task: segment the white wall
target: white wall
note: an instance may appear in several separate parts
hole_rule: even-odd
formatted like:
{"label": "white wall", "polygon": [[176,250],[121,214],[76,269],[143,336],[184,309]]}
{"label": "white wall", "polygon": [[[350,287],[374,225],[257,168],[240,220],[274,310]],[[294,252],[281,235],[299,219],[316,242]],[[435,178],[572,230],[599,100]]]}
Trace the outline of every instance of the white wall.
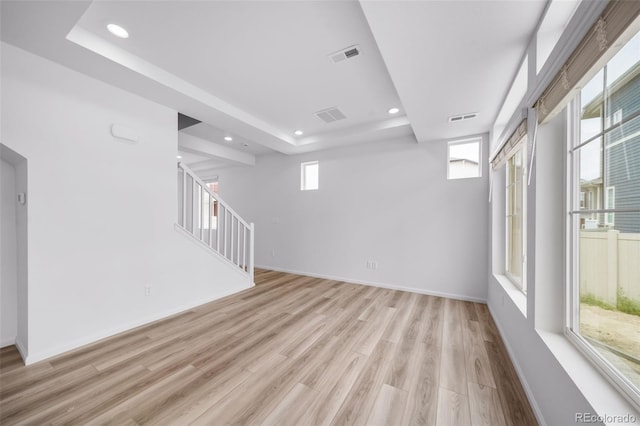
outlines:
{"label": "white wall", "polygon": [[[75,72],[6,44],[2,44],[2,142],[28,159],[28,230],[28,362],[33,362],[112,334],[248,287],[247,279],[176,231],[176,176],[177,116],[176,112]],[[109,130],[112,123],[127,125],[140,135],[137,144],[114,139]],[[152,296],[145,296],[144,285],[152,285]]]}
{"label": "white wall", "polygon": [[[256,223],[256,265],[271,268],[407,289],[415,291],[478,300],[486,300],[486,264],[488,189],[487,173],[480,179],[447,180],[447,141],[422,146],[408,138],[295,156],[273,155],[258,158],[256,167],[224,169],[218,171],[221,196],[244,217]],[[316,191],[300,191],[300,162],[318,160],[320,169],[320,189]],[[368,260],[378,262],[375,270],[365,268]],[[482,159],[488,156],[485,136]]]}
{"label": "white wall", "polygon": [[0,171],[1,183],[0,195],[1,193],[0,207],[1,211],[0,236],[1,241],[0,256],[1,263],[0,268],[0,347],[4,347],[15,343],[18,330],[18,301],[17,294],[18,288],[16,214],[16,172],[14,166],[1,159]]}

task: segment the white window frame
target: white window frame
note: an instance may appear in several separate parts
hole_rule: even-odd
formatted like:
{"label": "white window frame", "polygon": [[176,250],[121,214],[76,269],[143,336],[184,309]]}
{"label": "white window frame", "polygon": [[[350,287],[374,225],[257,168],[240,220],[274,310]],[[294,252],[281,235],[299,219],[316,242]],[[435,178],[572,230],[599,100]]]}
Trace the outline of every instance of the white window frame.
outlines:
{"label": "white window frame", "polygon": [[[307,162],[301,162],[300,187],[300,191],[313,191],[319,189],[319,161],[311,161]],[[309,166],[313,166],[313,165],[317,166],[317,187],[307,187],[307,175]]]}
{"label": "white window frame", "polygon": [[[579,174],[580,166],[576,152],[585,144],[580,142],[580,93],[568,104],[567,111],[568,133],[567,138],[568,152],[567,161],[566,216],[567,220],[566,225],[566,270],[567,278],[565,316],[565,335],[596,367],[604,376],[610,382],[632,403],[637,407],[640,407],[640,390],[628,379],[623,375],[590,344],[580,333],[579,310],[580,306],[579,271],[579,243],[580,233],[579,218],[590,210],[580,211],[580,178]],[[606,133],[607,129],[603,128],[602,134]],[[604,212],[606,217],[609,212]],[[603,171],[603,176],[607,172]]]}
{"label": "white window frame", "polygon": [[[604,197],[605,195],[604,205],[605,209],[610,210],[615,210],[615,186],[608,186],[605,189]],[[615,226],[615,213],[610,212],[605,214],[604,221],[606,226]]]}
{"label": "white window frame", "polygon": [[[483,173],[482,166],[483,161],[481,161],[482,155],[482,137],[475,137],[473,138],[469,138],[457,140],[449,141],[447,145],[447,179],[449,180],[468,179],[481,178]],[[450,171],[451,159],[451,147],[457,145],[461,145],[470,144],[473,143],[477,143],[478,149],[478,174],[473,176],[457,177],[451,177]]]}
{"label": "white window frame", "polygon": [[[527,294],[527,284],[526,280],[527,262],[526,250],[527,244],[527,183],[527,148],[526,141],[527,135],[524,135],[519,147],[513,151],[507,160],[504,167],[505,171],[505,245],[504,274],[511,282],[515,287],[525,295]],[[522,172],[520,185],[522,185],[522,209],[521,227],[522,239],[521,262],[521,277],[516,277],[509,271],[510,259],[510,251],[509,234],[510,230],[508,217],[509,217],[509,165],[510,161],[518,152],[522,152]]]}

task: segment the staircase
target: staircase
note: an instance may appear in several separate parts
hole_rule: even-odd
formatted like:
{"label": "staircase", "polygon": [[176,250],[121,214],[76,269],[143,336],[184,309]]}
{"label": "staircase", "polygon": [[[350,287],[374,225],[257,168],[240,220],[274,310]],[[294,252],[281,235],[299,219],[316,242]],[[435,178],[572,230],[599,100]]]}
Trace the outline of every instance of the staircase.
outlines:
{"label": "staircase", "polygon": [[246,222],[200,179],[184,163],[178,163],[178,192],[179,200],[178,225],[202,244],[245,274],[252,286],[254,282],[254,224]]}

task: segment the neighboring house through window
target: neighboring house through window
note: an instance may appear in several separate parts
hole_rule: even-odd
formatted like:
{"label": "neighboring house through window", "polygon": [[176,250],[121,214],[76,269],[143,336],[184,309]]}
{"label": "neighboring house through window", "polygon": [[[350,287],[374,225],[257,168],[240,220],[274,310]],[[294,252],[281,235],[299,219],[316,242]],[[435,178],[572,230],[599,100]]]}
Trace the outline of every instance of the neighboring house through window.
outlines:
{"label": "neighboring house through window", "polygon": [[447,175],[448,179],[474,178],[482,176],[480,159],[481,151],[481,138],[468,139],[456,141],[452,141],[448,143],[448,166]]}
{"label": "neighboring house through window", "polygon": [[637,333],[640,328],[640,271],[638,264],[640,249],[640,35],[635,35],[581,90],[572,107],[573,135],[570,139],[571,166],[569,170],[570,192],[570,261],[568,267],[570,274],[568,336],[622,389],[640,405],[640,340]]}

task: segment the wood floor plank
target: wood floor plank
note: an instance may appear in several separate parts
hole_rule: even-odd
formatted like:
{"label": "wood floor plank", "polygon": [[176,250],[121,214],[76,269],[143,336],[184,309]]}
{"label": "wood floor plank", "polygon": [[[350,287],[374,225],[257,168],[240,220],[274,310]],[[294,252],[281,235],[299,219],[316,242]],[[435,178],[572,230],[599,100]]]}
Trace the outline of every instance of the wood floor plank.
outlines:
{"label": "wood floor plank", "polygon": [[386,361],[390,359],[395,350],[395,344],[387,341],[380,340],[373,353],[369,357],[366,365],[348,394],[331,424],[334,425],[341,425],[364,424],[372,408],[378,393],[382,386],[388,365]]}
{"label": "wood floor plank", "polygon": [[208,379],[202,376],[192,383],[190,390],[190,394],[188,399],[175,400],[170,404],[166,404],[154,412],[147,415],[145,423],[150,424],[172,424],[179,425],[192,423],[211,407],[234,390],[245,382],[252,374],[249,370],[230,370],[212,379]]}
{"label": "wood floor plank", "polygon": [[138,423],[143,423],[156,411],[175,398],[186,397],[182,389],[186,390],[190,385],[201,373],[198,369],[190,365],[188,365],[166,377],[152,386],[106,411],[102,414],[91,420],[86,424],[91,425],[97,425],[107,423],[119,424],[127,419],[132,419]]}
{"label": "wood floor plank", "polygon": [[440,387],[465,396],[467,391],[466,364],[463,337],[461,311],[460,312],[461,302],[447,298],[445,305],[441,366],[440,379]]}
{"label": "wood floor plank", "polygon": [[96,373],[96,369],[92,365],[87,365],[79,369],[70,370],[65,374],[57,377],[57,382],[41,382],[31,387],[25,388],[3,401],[2,414],[3,418],[12,422],[21,422],[28,418],[33,411],[37,411],[44,410],[56,402],[50,398],[54,395],[61,397],[65,397],[74,392],[74,388],[84,381],[91,377]]}
{"label": "wood floor plank", "polygon": [[385,330],[395,314],[396,310],[395,308],[391,308],[380,304],[380,311],[375,313],[375,319],[371,319],[361,334],[361,338],[355,348],[356,351],[365,355],[370,355],[378,344]]}
{"label": "wood floor plank", "polygon": [[436,424],[446,426],[467,426],[471,424],[471,417],[469,409],[468,397],[441,387],[439,392]]}
{"label": "wood floor plank", "polygon": [[409,320],[405,327],[394,356],[389,367],[385,383],[400,389],[407,390],[410,375],[417,370],[419,362],[422,335],[425,329],[426,308],[429,300],[429,296],[419,296],[416,304],[413,305],[413,310]]}
{"label": "wood floor plank", "polygon": [[505,426],[506,424],[502,407],[497,390],[491,387],[469,382],[469,389],[468,393],[470,409],[470,413],[474,413],[471,419],[472,426]]}
{"label": "wood floor plank", "polygon": [[388,307],[399,308],[401,309],[396,309],[396,315],[383,334],[382,339],[384,339],[395,343],[399,343],[407,323],[409,321],[410,315],[413,310],[413,306],[416,302],[419,296],[416,293],[396,292],[401,295],[398,297],[394,296],[388,305],[394,305]]}
{"label": "wood floor plank", "polygon": [[68,425],[105,424],[129,425],[240,424],[342,425],[377,424],[410,425],[456,424],[535,425],[535,418],[486,305],[259,269],[255,271],[255,287],[30,366],[24,366],[15,347],[0,349],[0,425],[39,424]]}
{"label": "wood floor plank", "polygon": [[111,371],[104,371],[81,384],[82,393],[75,392],[65,398],[59,398],[60,395],[56,393],[55,398],[49,397],[51,404],[47,407],[42,407],[34,414],[30,406],[29,422],[33,424],[43,424],[47,423],[54,424],[70,424],[70,418],[75,413],[84,413],[101,405],[108,400],[111,390],[135,381],[147,375],[148,371],[143,367],[135,364],[134,366],[125,368],[118,368]]}
{"label": "wood floor plank", "polygon": [[486,341],[495,342],[499,340],[497,329],[486,304],[476,303],[475,305],[482,334],[484,340]]}
{"label": "wood floor plank", "polygon": [[351,352],[332,368],[339,374],[326,374],[318,383],[314,388],[319,392],[318,399],[310,406],[308,414],[305,419],[309,424],[318,425],[328,425],[335,416],[346,398],[348,393],[363,369],[367,357],[355,352]]}
{"label": "wood floor plank", "polygon": [[407,392],[389,385],[383,384],[373,405],[373,409],[366,422],[367,425],[380,425],[403,424],[402,419],[407,398]]}
{"label": "wood floor plank", "polygon": [[506,424],[510,426],[521,426],[536,425],[537,423],[531,407],[528,403],[525,393],[518,379],[514,368],[509,359],[505,349],[501,342],[485,342],[496,384],[499,397],[505,418]]}
{"label": "wood floor plank", "polygon": [[467,377],[467,381],[486,386],[489,386],[495,389],[496,387],[487,353],[482,336],[480,325],[477,321],[469,320],[463,320],[463,336],[465,355],[465,362]]}
{"label": "wood floor plank", "polygon": [[311,402],[317,397],[317,392],[301,383],[296,383],[292,389],[286,394],[278,404],[266,417],[260,424],[266,426],[290,425],[293,426],[301,424],[301,419],[305,414],[306,409]]}
{"label": "wood floor plank", "polygon": [[422,425],[433,425],[436,421],[440,372],[440,367],[442,352],[442,339],[444,316],[444,299],[433,296],[429,301],[425,332],[421,342],[421,349],[418,366],[414,373],[409,376],[410,382],[408,383],[409,395],[405,410],[404,419],[411,419],[411,424]]}

